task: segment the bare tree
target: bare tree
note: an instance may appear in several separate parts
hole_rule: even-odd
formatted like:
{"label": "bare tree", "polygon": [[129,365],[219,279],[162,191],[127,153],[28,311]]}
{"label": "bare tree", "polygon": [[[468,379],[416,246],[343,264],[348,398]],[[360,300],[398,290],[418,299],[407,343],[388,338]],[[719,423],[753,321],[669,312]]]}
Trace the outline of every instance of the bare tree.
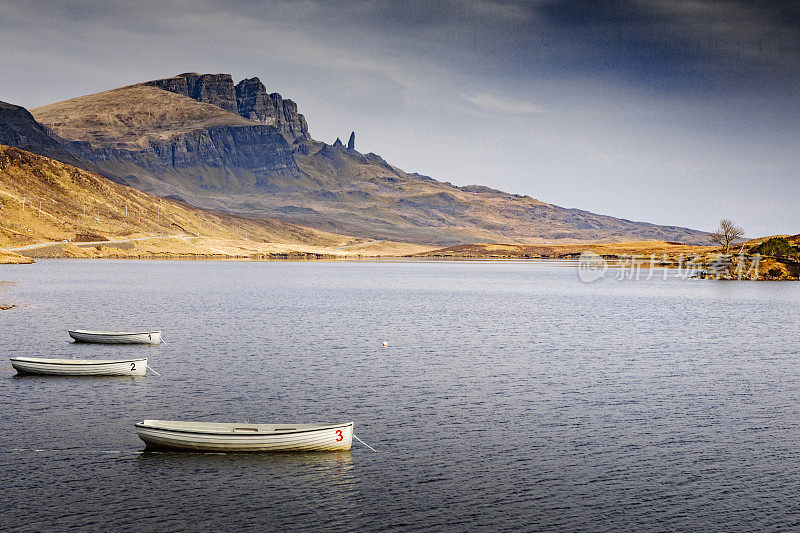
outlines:
{"label": "bare tree", "polygon": [[723,253],[727,254],[731,243],[738,238],[743,236],[744,232],[743,228],[736,226],[734,222],[728,219],[722,219],[717,230],[710,235],[712,241],[720,244],[723,248]]}

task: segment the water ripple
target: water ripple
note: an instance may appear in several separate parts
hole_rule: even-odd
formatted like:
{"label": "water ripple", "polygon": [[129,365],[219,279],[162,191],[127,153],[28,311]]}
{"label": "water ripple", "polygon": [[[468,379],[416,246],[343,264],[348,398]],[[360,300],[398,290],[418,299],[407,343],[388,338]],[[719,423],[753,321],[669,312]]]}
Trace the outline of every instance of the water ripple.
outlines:
{"label": "water ripple", "polygon": [[[146,355],[163,378],[57,379],[14,376],[6,360],[0,362],[2,440],[0,444],[0,530],[111,529],[122,531],[274,530],[469,531],[524,530],[575,531],[787,530],[800,528],[800,378],[797,373],[800,288],[795,284],[748,284],[677,280],[579,282],[575,270],[538,263],[284,263],[88,261],[43,261],[4,273],[4,298],[18,302],[25,312],[0,314],[0,329],[6,356],[123,357]],[[250,455],[144,452],[131,424],[143,418],[270,421],[356,421],[356,433],[379,452],[356,445],[350,453]],[[66,342],[66,328],[124,329],[162,327],[169,344],[157,347],[76,345]]]}

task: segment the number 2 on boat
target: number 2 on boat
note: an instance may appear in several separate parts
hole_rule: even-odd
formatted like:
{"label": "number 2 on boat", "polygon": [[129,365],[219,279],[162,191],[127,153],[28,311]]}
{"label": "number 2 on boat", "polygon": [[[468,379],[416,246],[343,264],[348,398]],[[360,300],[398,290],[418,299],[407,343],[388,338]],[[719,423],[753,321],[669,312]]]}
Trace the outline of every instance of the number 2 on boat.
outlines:
{"label": "number 2 on boat", "polygon": [[130,369],[131,371],[135,370],[135,363],[133,362],[131,362],[131,369]]}

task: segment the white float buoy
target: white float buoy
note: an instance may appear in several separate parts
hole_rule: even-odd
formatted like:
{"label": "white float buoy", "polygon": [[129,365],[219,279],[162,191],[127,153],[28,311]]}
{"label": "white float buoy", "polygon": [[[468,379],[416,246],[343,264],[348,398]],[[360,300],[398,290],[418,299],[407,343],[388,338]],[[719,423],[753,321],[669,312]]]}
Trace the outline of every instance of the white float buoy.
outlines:
{"label": "white float buoy", "polygon": [[388,345],[388,344],[385,340],[382,344],[383,347],[387,347]]}

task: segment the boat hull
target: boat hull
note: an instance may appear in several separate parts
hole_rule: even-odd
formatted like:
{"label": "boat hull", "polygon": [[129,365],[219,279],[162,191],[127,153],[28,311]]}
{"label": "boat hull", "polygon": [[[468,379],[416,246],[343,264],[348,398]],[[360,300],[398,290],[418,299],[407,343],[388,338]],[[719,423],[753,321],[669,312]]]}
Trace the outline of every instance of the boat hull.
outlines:
{"label": "boat hull", "polygon": [[138,435],[148,449],[165,449],[206,452],[296,452],[319,451],[345,451],[351,449],[353,432],[353,423],[326,425],[280,425],[195,423],[146,420],[136,425]]}
{"label": "boat hull", "polygon": [[122,332],[94,332],[78,330],[71,330],[67,333],[77,342],[86,343],[117,344],[160,344],[161,340],[161,331],[139,332],[130,333]]}
{"label": "boat hull", "polygon": [[10,358],[11,365],[19,374],[31,374],[65,376],[145,376],[147,367],[147,359],[113,360],[65,360],[30,358]]}

